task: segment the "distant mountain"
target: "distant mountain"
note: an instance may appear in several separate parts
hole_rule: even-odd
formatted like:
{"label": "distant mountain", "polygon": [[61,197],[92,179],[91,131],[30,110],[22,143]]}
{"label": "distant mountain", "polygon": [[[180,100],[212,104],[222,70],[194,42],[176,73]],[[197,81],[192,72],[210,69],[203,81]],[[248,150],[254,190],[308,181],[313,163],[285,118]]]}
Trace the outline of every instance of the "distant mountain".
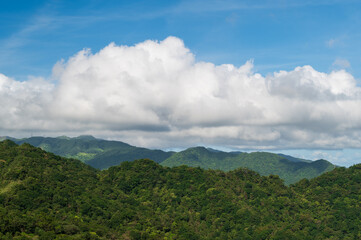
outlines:
{"label": "distant mountain", "polygon": [[109,141],[95,138],[92,136],[85,135],[82,136],[71,138],[64,136],[55,138],[47,137],[33,137],[21,139],[17,139],[9,137],[3,138],[11,140],[18,144],[28,143],[36,147],[39,147],[46,151],[65,157],[78,159],[98,169],[105,169],[111,166],[119,165],[122,161],[132,161],[137,159],[148,158],[156,162],[161,162],[173,154],[173,152],[166,152],[159,150],[151,150],[149,149],[136,147],[119,141]]}
{"label": "distant mountain", "polygon": [[228,171],[236,169],[240,167],[245,167],[257,172],[262,175],[267,176],[271,174],[280,176],[280,178],[284,179],[286,184],[294,183],[304,178],[311,179],[335,168],[335,166],[326,160],[310,161],[291,157],[291,156],[277,154],[264,152],[240,153],[229,153],[210,150],[203,147],[195,147],[176,153],[161,163],[161,165],[171,167],[185,165],[195,167],[200,167],[206,169],[217,169],[225,171]]}
{"label": "distant mountain", "polygon": [[93,158],[86,162],[88,164],[96,168],[101,169],[105,169],[112,166],[116,166],[125,161],[131,161],[139,159],[150,159],[158,163],[160,163],[175,153],[173,152],[165,152],[161,150],[153,150],[131,146],[131,148],[123,149],[117,148],[108,150],[101,153],[95,155]]}
{"label": "distant mountain", "polygon": [[313,161],[309,160],[298,158],[291,156],[283,154],[278,153],[278,155],[284,158],[285,158],[290,161],[295,162],[307,162],[309,163]]}
{"label": "distant mountain", "polygon": [[[360,204],[361,188],[361,164],[347,168],[337,168],[312,180],[303,180],[287,188],[278,176],[261,176],[254,171],[242,168],[227,172],[182,166],[172,168],[164,167],[150,160],[145,159],[128,162],[101,171],[74,159],[63,158],[25,143],[19,146],[9,140],[4,140],[0,145],[0,239],[101,239],[178,239],[182,240],[211,239],[335,239],[360,239],[361,208]],[[317,167],[323,167],[328,163],[322,160],[314,162]],[[206,153],[201,147],[191,150]],[[221,158],[227,154],[220,153],[217,157]]]}
{"label": "distant mountain", "polygon": [[125,161],[133,161],[137,159],[150,159],[164,166],[171,167],[185,165],[207,169],[217,169],[225,171],[229,171],[241,167],[245,167],[255,171],[262,175],[267,176],[271,174],[280,176],[288,184],[294,183],[304,178],[311,179],[336,167],[323,159],[315,162],[286,155],[263,152],[255,152],[251,153],[241,152],[225,152],[211,148],[199,147],[190,148],[177,153],[173,152],[167,152],[160,150],[153,150],[132,146],[126,143],[118,141],[109,141],[95,138],[91,136],[86,135],[72,138],[64,136],[55,138],[45,137],[35,137],[20,139],[5,137],[1,139],[9,139],[18,144],[28,143],[34,146],[39,147],[46,151],[65,157],[78,159],[98,169],[106,169],[112,166],[116,166]]}

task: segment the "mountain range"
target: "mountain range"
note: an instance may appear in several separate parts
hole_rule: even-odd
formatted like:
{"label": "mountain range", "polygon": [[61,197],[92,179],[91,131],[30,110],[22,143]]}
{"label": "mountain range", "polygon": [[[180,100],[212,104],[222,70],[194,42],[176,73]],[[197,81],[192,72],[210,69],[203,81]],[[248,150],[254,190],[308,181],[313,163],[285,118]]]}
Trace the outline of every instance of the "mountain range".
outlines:
{"label": "mountain range", "polygon": [[254,171],[255,171],[264,176],[272,175],[277,175],[288,184],[294,183],[304,178],[311,179],[335,168],[336,166],[325,160],[309,161],[292,157],[290,156],[266,152],[238,153],[217,152],[211,151],[203,147],[194,147],[174,154],[162,162],[161,165],[171,167],[183,165],[194,167],[200,167],[206,169],[217,169],[225,171],[230,171],[241,167],[245,167]]}
{"label": "mountain range", "polygon": [[171,168],[162,166],[153,161],[145,159],[122,163],[104,170],[96,169],[75,159],[63,158],[26,143],[19,145],[9,140],[4,140],[0,145],[0,240],[18,239],[75,239],[167,239],[171,240],[222,239],[293,239],[297,240],[312,239],[361,239],[361,209],[360,205],[361,187],[361,164],[347,168],[339,167],[311,180],[304,179],[289,187],[276,175],[263,176],[249,169],[241,168],[226,172],[219,170],[207,170],[197,167],[180,166]]}
{"label": "mountain range", "polygon": [[1,138],[11,140],[18,144],[28,143],[49,152],[65,157],[78,159],[93,167],[100,169],[106,169],[112,166],[116,166],[125,161],[133,161],[139,159],[150,159],[164,166],[171,167],[184,165],[206,169],[216,169],[226,171],[230,171],[241,167],[245,167],[255,171],[266,177],[271,174],[280,176],[287,184],[292,184],[304,178],[311,179],[335,168],[336,166],[325,160],[312,161],[293,157],[287,155],[264,152],[254,152],[250,153],[242,152],[225,152],[209,148],[201,147],[193,147],[180,152],[169,152],[132,146],[126,143],[118,141],[109,141],[95,138],[92,136],[81,136],[72,138],[63,136],[58,138],[44,137],[33,137],[21,139],[17,139],[9,137]]}

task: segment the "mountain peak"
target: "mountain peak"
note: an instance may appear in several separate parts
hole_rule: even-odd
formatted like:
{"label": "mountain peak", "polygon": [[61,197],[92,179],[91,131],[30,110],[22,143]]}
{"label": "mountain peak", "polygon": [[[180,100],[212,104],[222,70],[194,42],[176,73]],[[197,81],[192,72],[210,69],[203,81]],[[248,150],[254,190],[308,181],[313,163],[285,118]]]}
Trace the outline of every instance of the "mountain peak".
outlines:
{"label": "mountain peak", "polygon": [[5,138],[5,139],[0,141],[0,146],[7,147],[13,147],[18,145],[13,141],[9,139]]}
{"label": "mountain peak", "polygon": [[210,151],[208,149],[203,146],[197,146],[195,147],[191,147],[183,151],[195,150],[198,151]]}
{"label": "mountain peak", "polygon": [[77,137],[75,137],[75,139],[88,140],[96,140],[96,138],[91,135],[81,135]]}
{"label": "mountain peak", "polygon": [[55,138],[57,139],[66,139],[67,140],[72,139],[70,137],[63,135],[64,136],[59,136]]}

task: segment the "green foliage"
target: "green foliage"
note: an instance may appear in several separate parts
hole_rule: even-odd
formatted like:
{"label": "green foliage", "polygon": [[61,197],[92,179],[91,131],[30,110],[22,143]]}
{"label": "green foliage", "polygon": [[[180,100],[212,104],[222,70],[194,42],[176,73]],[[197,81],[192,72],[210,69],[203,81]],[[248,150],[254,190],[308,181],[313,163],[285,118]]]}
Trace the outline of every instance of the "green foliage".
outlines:
{"label": "green foliage", "polygon": [[83,136],[72,138],[63,136],[55,138],[34,137],[23,139],[11,139],[18,144],[27,143],[45,150],[64,157],[77,159],[99,169],[106,169],[112,166],[118,166],[121,162],[147,158],[168,167],[184,165],[195,167],[200,167],[206,169],[215,169],[226,171],[234,170],[240,167],[245,167],[254,170],[262,175],[267,176],[271,174],[280,176],[287,184],[295,183],[304,178],[310,179],[335,168],[335,166],[325,160],[321,160],[313,162],[308,160],[300,159],[285,155],[262,152],[247,153],[237,152],[227,153],[202,147],[190,148],[184,151],[178,153],[135,147],[119,141],[108,141],[95,138],[91,136]]}
{"label": "green foliage", "polygon": [[280,178],[284,180],[286,184],[294,183],[304,178],[310,179],[335,168],[335,166],[325,160],[319,160],[314,162],[301,159],[293,158],[289,156],[264,152],[242,153],[229,153],[218,151],[212,151],[203,147],[197,147],[195,148],[190,148],[181,152],[177,153],[160,163],[164,166],[172,167],[176,166],[185,165],[193,167],[200,167],[206,169],[217,169],[225,171],[228,171],[236,169],[240,167],[245,167],[255,171],[265,176],[271,175],[271,174],[280,176]]}
{"label": "green foliage", "polygon": [[356,165],[348,169],[338,168],[312,180],[305,179],[287,188],[277,175],[263,176],[245,168],[240,168],[227,172],[182,166],[168,168],[146,159],[123,163],[102,171],[97,170],[77,160],[63,158],[26,144],[19,146],[10,141],[0,142],[0,212],[0,239],[360,239],[361,202],[361,165]]}
{"label": "green foliage", "polygon": [[124,161],[130,161],[145,158],[150,158],[157,162],[161,162],[173,154],[173,152],[166,152],[159,150],[152,150],[144,148],[135,147],[119,141],[108,141],[100,139],[97,139],[91,136],[81,136],[73,138],[63,136],[55,138],[45,137],[34,137],[22,139],[18,139],[8,138],[18,144],[28,143],[34,146],[39,147],[44,150],[65,157],[78,159],[98,169],[105,169],[119,164]]}

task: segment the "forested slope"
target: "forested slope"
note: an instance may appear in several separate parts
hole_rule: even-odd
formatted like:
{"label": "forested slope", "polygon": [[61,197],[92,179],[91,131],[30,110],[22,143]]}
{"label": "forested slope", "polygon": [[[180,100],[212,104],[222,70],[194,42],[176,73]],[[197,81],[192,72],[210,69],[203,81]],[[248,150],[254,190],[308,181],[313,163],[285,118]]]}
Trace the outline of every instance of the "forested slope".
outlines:
{"label": "forested slope", "polygon": [[10,141],[0,142],[0,239],[188,239],[360,239],[360,199],[361,164],[347,169],[339,168],[310,181],[304,180],[290,187],[285,186],[282,180],[276,176],[264,177],[255,172],[243,168],[227,172],[182,166],[173,168],[163,167],[150,160],[139,160],[123,163],[119,166],[111,167],[107,170],[99,171],[76,160],[62,158],[26,144],[19,146]]}
{"label": "forested slope", "polygon": [[310,179],[318,176],[325,172],[329,171],[337,167],[325,160],[310,161],[294,158],[290,156],[264,152],[256,152],[248,153],[244,152],[240,153],[228,153],[219,151],[217,152],[211,151],[203,147],[194,147],[174,154],[162,162],[161,165],[170,167],[184,165],[195,167],[200,167],[204,169],[217,169],[225,171],[233,170],[242,167],[248,168],[259,173],[264,176],[267,176],[271,174],[280,176],[280,178],[284,179],[286,184],[294,183],[304,178]]}
{"label": "forested slope", "polygon": [[111,166],[117,165],[124,161],[131,161],[144,158],[149,158],[156,162],[161,162],[173,154],[173,152],[166,152],[159,150],[153,150],[144,148],[136,147],[120,141],[109,141],[95,138],[92,136],[86,136],[81,136],[72,138],[64,136],[55,138],[47,137],[35,137],[20,139],[6,137],[18,144],[28,143],[34,146],[39,147],[46,151],[65,157],[78,159],[98,169],[105,169]]}
{"label": "forested slope", "polygon": [[137,147],[118,141],[109,141],[95,138],[91,136],[82,136],[71,138],[63,136],[58,138],[44,137],[35,137],[20,139],[5,137],[19,144],[27,143],[58,155],[65,157],[78,159],[98,169],[106,169],[112,166],[119,165],[121,162],[147,158],[168,167],[184,165],[209,169],[228,171],[236,169],[240,167],[245,167],[255,171],[262,175],[267,176],[271,174],[280,176],[288,184],[294,183],[304,178],[311,179],[337,167],[327,161],[323,160],[313,161],[301,159],[286,155],[263,152],[255,152],[251,153],[241,152],[224,152],[217,150],[201,147],[190,148],[180,152],[176,153]]}

